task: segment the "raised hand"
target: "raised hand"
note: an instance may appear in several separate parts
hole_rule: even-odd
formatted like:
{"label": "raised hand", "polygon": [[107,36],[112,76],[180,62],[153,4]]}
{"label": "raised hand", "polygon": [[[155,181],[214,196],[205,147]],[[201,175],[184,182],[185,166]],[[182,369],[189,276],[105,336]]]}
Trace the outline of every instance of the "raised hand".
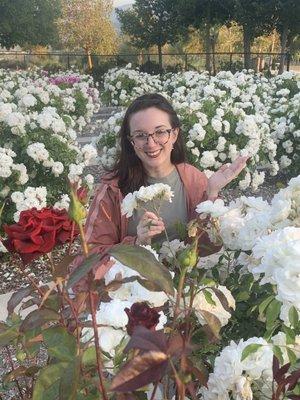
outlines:
{"label": "raised hand", "polygon": [[207,191],[208,197],[217,197],[220,190],[238,176],[241,171],[245,168],[248,157],[243,156],[239,156],[235,161],[230,164],[226,164],[221,166],[208,180],[208,187]]}

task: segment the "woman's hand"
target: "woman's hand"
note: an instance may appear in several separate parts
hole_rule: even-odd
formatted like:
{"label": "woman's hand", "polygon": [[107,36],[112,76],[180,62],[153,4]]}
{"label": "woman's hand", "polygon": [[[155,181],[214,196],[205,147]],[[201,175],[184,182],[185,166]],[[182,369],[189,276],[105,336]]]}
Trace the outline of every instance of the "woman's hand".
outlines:
{"label": "woman's hand", "polygon": [[164,231],[165,227],[163,221],[157,217],[154,213],[146,211],[140,220],[138,225],[137,228],[137,239],[136,244],[146,245],[147,244],[151,244],[151,238],[157,235]]}
{"label": "woman's hand", "polygon": [[239,156],[234,162],[230,164],[222,165],[208,180],[208,186],[207,193],[209,200],[217,197],[220,190],[239,175],[240,172],[245,168],[248,157]]}

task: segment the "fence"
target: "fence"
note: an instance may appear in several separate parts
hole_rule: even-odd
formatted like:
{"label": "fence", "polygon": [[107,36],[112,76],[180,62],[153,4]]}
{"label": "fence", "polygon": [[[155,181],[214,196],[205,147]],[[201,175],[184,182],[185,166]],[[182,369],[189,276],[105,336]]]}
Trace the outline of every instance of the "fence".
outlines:
{"label": "fence", "polygon": [[[229,70],[235,70],[242,69],[244,64],[244,53],[240,52],[234,53],[219,52],[213,53],[203,53],[182,53],[162,54],[162,66],[164,71],[170,71],[174,72],[182,70],[193,70],[202,71],[206,69],[206,59],[209,54],[212,68],[211,69],[212,73],[215,73],[222,69]],[[10,52],[0,52],[0,67],[21,68],[26,68],[33,65],[51,68],[69,68],[74,66],[80,69],[87,69],[87,55],[79,53],[50,52],[44,53]],[[129,63],[134,67],[139,67],[142,71],[152,73],[159,73],[158,58],[158,53],[141,53],[139,54],[128,54],[108,55],[92,54],[92,60],[95,69],[103,70],[103,74],[108,69],[114,67],[122,67]],[[250,53],[251,67],[257,71],[265,69],[274,70],[278,69],[281,57],[283,58],[285,69],[289,71],[292,63],[298,68],[299,63],[291,58],[289,53]]]}

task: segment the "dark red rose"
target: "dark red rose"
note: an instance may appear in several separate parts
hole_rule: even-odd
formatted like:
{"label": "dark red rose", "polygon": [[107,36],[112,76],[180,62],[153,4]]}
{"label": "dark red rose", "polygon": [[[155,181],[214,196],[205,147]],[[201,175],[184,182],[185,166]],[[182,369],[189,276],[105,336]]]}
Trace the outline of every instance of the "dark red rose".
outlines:
{"label": "dark red rose", "polygon": [[[20,254],[24,265],[39,257],[41,255],[51,252],[56,245],[64,243],[72,238],[72,222],[70,219],[66,210],[59,210],[49,207],[38,210],[35,208],[21,212],[19,222],[12,225],[5,225],[4,228],[8,238],[4,243],[7,248],[10,252],[16,252]],[[75,230],[73,234],[77,236],[78,232],[75,228]]]}
{"label": "dark red rose", "polygon": [[133,331],[136,326],[143,326],[148,329],[154,331],[159,321],[160,316],[156,309],[151,307],[145,302],[137,302],[132,305],[130,309],[125,307],[125,311],[128,317],[128,323],[126,327],[129,335],[132,335]]}

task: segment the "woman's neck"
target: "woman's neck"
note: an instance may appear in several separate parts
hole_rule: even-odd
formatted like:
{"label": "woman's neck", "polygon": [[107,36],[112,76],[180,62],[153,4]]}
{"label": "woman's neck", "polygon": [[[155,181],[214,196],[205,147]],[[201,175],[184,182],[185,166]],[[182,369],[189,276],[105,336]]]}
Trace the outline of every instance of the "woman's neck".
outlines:
{"label": "woman's neck", "polygon": [[149,177],[156,178],[163,178],[167,176],[175,169],[175,165],[171,164],[166,168],[160,168],[148,170],[146,168],[146,172]]}

